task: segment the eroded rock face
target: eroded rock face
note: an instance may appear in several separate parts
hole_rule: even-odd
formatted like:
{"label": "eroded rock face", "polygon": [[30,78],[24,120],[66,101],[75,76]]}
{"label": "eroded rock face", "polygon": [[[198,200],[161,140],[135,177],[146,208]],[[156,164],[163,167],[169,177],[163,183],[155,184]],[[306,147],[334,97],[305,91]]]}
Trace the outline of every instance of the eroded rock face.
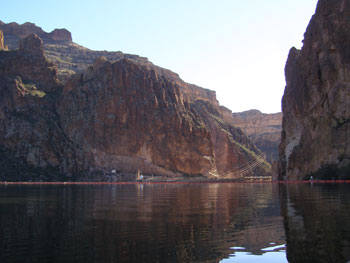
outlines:
{"label": "eroded rock face", "polygon": [[0,51],[3,50],[7,50],[7,48],[4,44],[4,36],[2,31],[0,29]]}
{"label": "eroded rock face", "polygon": [[175,174],[179,172],[187,174],[206,174],[214,168],[210,163],[214,157],[208,131],[203,126],[202,121],[194,116],[189,109],[189,105],[184,103],[183,98],[178,86],[162,76],[158,76],[156,72],[145,68],[126,59],[113,63],[101,58],[85,72],[69,81],[64,90],[64,99],[59,111],[62,116],[62,125],[71,139],[85,146],[84,150],[92,155],[96,166],[133,172],[140,168],[147,174],[158,174],[169,171]]}
{"label": "eroded rock face", "polygon": [[34,34],[30,34],[28,37],[21,39],[21,41],[19,43],[19,50],[20,50],[29,54],[31,54],[34,56],[44,57],[43,45],[42,41],[38,36]]}
{"label": "eroded rock face", "polygon": [[68,30],[64,29],[56,29],[49,33],[48,33],[44,31],[33,23],[28,22],[20,25],[14,22],[6,24],[0,21],[0,29],[3,31],[4,35],[14,36],[18,36],[17,41],[22,38],[24,38],[31,34],[35,34],[45,41],[53,41],[72,42],[72,39],[71,34]]}
{"label": "eroded rock face", "polygon": [[0,164],[2,168],[0,172],[0,180],[58,180],[77,172],[83,169],[81,158],[74,143],[68,140],[59,125],[59,118],[55,108],[55,104],[63,87],[59,83],[56,76],[57,68],[45,59],[42,46],[42,41],[35,35],[31,35],[21,41],[19,50],[13,51],[0,51]]}
{"label": "eroded rock face", "polygon": [[65,29],[56,29],[49,33],[45,32],[39,27],[32,23],[25,23],[20,25],[16,23],[11,23],[5,24],[0,21],[0,30],[3,30],[4,34],[4,41],[10,50],[14,50],[18,48],[20,39],[21,39],[31,34],[36,34],[42,39],[44,44],[45,56],[58,67],[58,78],[65,84],[71,76],[77,73],[82,73],[89,65],[93,64],[95,60],[102,56],[106,57],[109,61],[115,61],[124,58],[135,60],[141,63],[150,63],[147,59],[136,55],[129,54],[125,54],[119,51],[118,52],[98,51],[91,50],[72,42],[72,37],[70,32]]}
{"label": "eroded rock face", "polygon": [[149,62],[123,58],[113,62],[102,57],[82,73],[74,75],[64,86],[57,80],[57,68],[45,59],[41,38],[33,34],[22,40],[17,51],[0,51],[0,58],[0,149],[1,165],[6,168],[0,174],[3,180],[102,180],[104,175],[114,169],[120,174],[135,174],[137,170],[142,170],[143,174],[165,175],[174,177],[183,175],[192,176],[203,176],[211,178],[238,178],[251,175],[268,175],[270,167],[254,144],[239,130],[223,119],[224,114],[216,99],[215,92],[185,83],[174,72],[155,66]]}
{"label": "eroded rock face", "polygon": [[[189,91],[187,85],[178,78],[176,82],[173,76],[160,74],[155,67],[151,68],[131,60],[125,59],[112,63],[101,57],[85,72],[70,80],[64,88],[64,98],[59,111],[62,118],[62,126],[73,141],[84,146],[84,151],[93,157],[94,166],[110,169],[117,169],[124,172],[134,172],[139,169],[148,174],[176,176],[180,174],[193,175],[203,175],[209,177],[233,178],[258,173],[257,169],[240,174],[236,171],[254,158],[249,151],[261,154],[249,140],[235,128],[222,120],[218,105],[211,103],[212,98],[195,100],[193,95],[188,96],[194,90]],[[264,174],[268,174],[268,165],[259,163],[262,168]],[[221,123],[214,118],[221,119]]]}
{"label": "eroded rock face", "polygon": [[323,166],[333,164],[340,167],[349,165],[350,151],[350,38],[349,28],[350,6],[349,1],[337,1],[319,0],[316,11],[312,18],[306,31],[302,51],[291,48],[285,69],[286,85],[282,103],[283,113],[283,128],[282,139],[279,150],[280,155],[279,168],[279,178],[284,179],[301,179],[306,175],[317,171]]}
{"label": "eroded rock face", "polygon": [[68,30],[64,29],[55,29],[50,33],[49,34],[50,38],[54,41],[65,42],[72,42],[72,38],[71,34]]}
{"label": "eroded rock face", "polygon": [[282,122],[282,113],[266,114],[262,113],[258,110],[250,110],[245,112],[235,113],[232,114],[232,124],[237,127],[241,129],[254,143],[254,144],[266,154],[267,160],[271,163],[278,160],[278,146],[280,142],[281,138]]}

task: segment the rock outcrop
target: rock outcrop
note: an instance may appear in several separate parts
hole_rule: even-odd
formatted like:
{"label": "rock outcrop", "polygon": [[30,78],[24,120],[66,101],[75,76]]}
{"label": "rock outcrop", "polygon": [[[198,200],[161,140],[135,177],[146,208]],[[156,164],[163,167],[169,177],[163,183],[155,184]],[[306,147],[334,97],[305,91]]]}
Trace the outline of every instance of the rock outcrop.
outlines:
{"label": "rock outcrop", "polygon": [[262,113],[258,110],[250,110],[245,112],[235,113],[232,114],[232,124],[236,127],[240,128],[254,143],[257,147],[265,153],[268,161],[271,163],[278,160],[278,146],[280,142],[281,138],[282,124],[282,113],[266,114]]}
{"label": "rock outcrop", "polygon": [[0,179],[5,180],[48,180],[52,179],[61,180],[65,177],[82,170],[82,162],[76,151],[77,147],[73,142],[69,141],[60,127],[59,117],[56,111],[55,104],[63,88],[58,81],[56,76],[57,68],[45,59],[41,39],[35,35],[31,35],[20,42],[20,49],[13,51],[0,51],[0,164],[2,168],[0,172]]}
{"label": "rock outcrop", "polygon": [[0,29],[0,51],[9,49],[7,47],[6,45],[5,47],[4,40],[4,36],[2,31]]}
{"label": "rock outcrop", "polygon": [[[12,36],[18,38],[14,38],[13,41],[16,39],[18,44],[19,39],[23,38],[31,34],[35,34],[45,41],[58,42],[72,42],[72,38],[71,34],[68,30],[64,29],[56,29],[49,33],[44,31],[33,23],[28,22],[21,25],[14,22],[6,24],[0,21],[0,29],[3,31],[4,35]],[[11,42],[11,49],[16,44]]]}
{"label": "rock outcrop", "polygon": [[56,29],[49,33],[45,32],[39,27],[32,23],[25,23],[21,25],[13,22],[7,24],[0,21],[0,30],[3,30],[4,34],[4,40],[9,49],[13,50],[17,49],[20,39],[25,37],[31,34],[35,34],[42,38],[47,59],[57,65],[58,69],[58,77],[62,82],[66,83],[71,76],[77,73],[82,73],[89,65],[93,64],[95,60],[102,56],[106,57],[109,61],[114,61],[125,58],[137,61],[141,63],[150,63],[147,59],[136,55],[126,54],[120,52],[96,51],[88,49],[73,42],[71,34],[67,29]]}
{"label": "rock outcrop", "polygon": [[[350,54],[350,26],[349,22],[350,12],[350,2],[343,0],[319,0],[315,14],[311,19],[304,36],[304,43],[301,51],[294,48],[290,50],[285,70],[286,80],[286,86],[282,102],[283,114],[283,127],[282,138],[279,150],[280,155],[279,168],[279,179],[302,179],[329,166],[340,168],[349,167],[350,159]],[[333,173],[330,178],[337,177]]]}
{"label": "rock outcrop", "polygon": [[163,174],[173,176],[183,174],[191,176],[198,175],[203,175],[207,177],[236,178],[243,175],[266,174],[268,166],[263,160],[258,159],[258,164],[254,172],[250,171],[244,173],[241,168],[246,167],[261,154],[254,144],[235,128],[222,120],[218,104],[213,104],[210,98],[205,100],[200,96],[196,99],[188,85],[180,80],[159,73],[159,68],[146,66],[131,60],[125,59],[112,63],[101,57],[86,72],[71,79],[64,88],[64,98],[59,111],[63,119],[62,126],[70,136],[70,139],[85,147],[84,151],[93,157],[94,166],[112,169],[116,168],[125,172],[133,172],[137,169],[141,169],[145,174]]}
{"label": "rock outcrop", "polygon": [[149,62],[123,58],[113,62],[102,57],[80,74],[73,75],[65,86],[57,78],[57,68],[45,59],[42,40],[37,36],[32,34],[21,41],[18,50],[0,52],[0,133],[0,149],[2,170],[0,176],[7,180],[102,180],[106,174],[114,170],[120,174],[135,174],[138,169],[145,174],[172,176],[203,176],[209,178],[240,178],[251,175],[267,175],[270,168],[263,155],[241,131],[225,121],[214,92],[183,82],[174,72],[155,66]]}

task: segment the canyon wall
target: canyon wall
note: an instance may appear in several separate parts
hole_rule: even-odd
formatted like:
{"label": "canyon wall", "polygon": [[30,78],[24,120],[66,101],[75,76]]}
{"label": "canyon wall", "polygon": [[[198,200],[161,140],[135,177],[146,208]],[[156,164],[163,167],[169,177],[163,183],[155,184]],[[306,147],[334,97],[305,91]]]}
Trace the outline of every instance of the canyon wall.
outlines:
{"label": "canyon wall", "polygon": [[232,114],[232,124],[236,127],[240,128],[255,144],[259,149],[263,151],[266,155],[267,160],[271,163],[278,161],[279,154],[278,153],[278,146],[280,142],[281,138],[282,122],[282,113],[266,114],[262,113],[258,110],[251,110]]}
{"label": "canyon wall", "polygon": [[67,138],[60,126],[59,117],[55,108],[55,104],[60,95],[62,88],[56,76],[57,68],[45,59],[41,39],[35,35],[31,35],[21,41],[19,50],[11,51],[0,51],[0,163],[1,167],[0,176],[1,180],[49,180],[54,177],[57,181],[66,176],[70,176],[74,173],[83,170],[83,158],[78,155],[77,146]]}
{"label": "canyon wall", "polygon": [[[350,12],[350,2],[345,0],[319,0],[315,14],[311,19],[304,36],[303,46],[301,50],[291,48],[285,68],[286,85],[282,103],[283,112],[282,137],[279,149],[280,158],[279,163],[279,179],[302,179],[330,167],[346,170],[350,162],[350,46],[350,26],[349,22]],[[340,178],[344,175],[333,173],[332,178],[337,176]]]}
{"label": "canyon wall", "polygon": [[43,41],[44,48],[47,59],[56,65],[58,69],[58,79],[65,84],[72,75],[83,72],[89,65],[93,64],[95,60],[102,56],[106,57],[108,60],[113,61],[125,58],[136,60],[141,63],[149,63],[148,59],[136,55],[126,54],[119,51],[118,52],[98,51],[91,50],[73,42],[71,34],[67,29],[56,29],[49,33],[45,32],[39,27],[32,23],[18,24],[14,22],[6,24],[0,21],[0,30],[2,30],[4,34],[4,41],[10,50],[14,50],[18,48],[19,40],[31,34],[37,34]]}
{"label": "canyon wall", "polygon": [[[133,172],[137,169],[142,169],[143,173],[150,174],[175,176],[180,173],[190,176],[203,175],[209,178],[238,178],[244,175],[267,174],[269,168],[267,163],[258,157],[261,153],[250,140],[234,127],[222,120],[217,102],[212,103],[210,97],[204,100],[201,93],[196,99],[187,85],[178,79],[159,73],[156,67],[141,64],[129,59],[123,59],[115,62],[111,62],[102,57],[83,73],[72,78],[66,85],[63,93],[64,99],[59,108],[59,112],[62,117],[62,126],[72,140],[83,146],[85,151],[91,155],[95,166],[110,169],[116,168],[124,172]],[[259,162],[256,168],[249,171],[243,171],[242,168],[249,167],[252,161]]]}
{"label": "canyon wall", "polygon": [[238,129],[224,119],[223,114],[214,92],[184,82],[173,72],[156,66],[144,59],[131,59],[124,57],[111,61],[102,56],[81,72],[73,75],[63,84],[58,77],[58,67],[43,56],[46,51],[44,42],[36,35],[32,34],[19,41],[19,49],[0,52],[0,150],[2,170],[0,176],[4,180],[118,180],[122,177],[110,177],[111,170],[116,170],[118,175],[135,174],[137,170],[142,170],[145,175],[161,175],[176,178],[182,176],[201,176],[207,178],[240,178],[253,175],[269,175],[270,168],[259,149]]}

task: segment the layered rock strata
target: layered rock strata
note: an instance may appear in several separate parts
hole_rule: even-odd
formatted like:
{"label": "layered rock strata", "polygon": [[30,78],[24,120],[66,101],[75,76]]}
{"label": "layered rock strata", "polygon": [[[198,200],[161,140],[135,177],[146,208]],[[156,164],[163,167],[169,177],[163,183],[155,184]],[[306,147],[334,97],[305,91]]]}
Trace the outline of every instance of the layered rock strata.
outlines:
{"label": "layered rock strata", "polygon": [[28,22],[21,25],[14,22],[6,24],[0,21],[0,28],[6,36],[12,36],[18,38],[12,38],[9,44],[11,49],[17,48],[15,47],[18,46],[19,39],[24,38],[31,34],[35,34],[40,37],[43,41],[50,42],[72,42],[72,38],[71,34],[68,30],[64,29],[56,29],[49,33],[45,32],[39,27],[38,27],[33,23]]}
{"label": "layered rock strata", "polygon": [[224,120],[222,112],[213,91],[206,90],[183,82],[176,74],[148,63],[123,58],[113,62],[102,57],[82,73],[74,75],[64,86],[57,78],[57,68],[44,57],[42,40],[35,35],[31,35],[20,41],[18,51],[0,51],[0,90],[2,94],[0,104],[0,151],[3,170],[0,175],[3,179],[16,180],[65,180],[71,178],[70,180],[99,180],[113,169],[120,174],[135,174],[138,169],[149,175],[184,176],[202,176],[210,178],[240,178],[251,175],[267,175],[270,168],[263,155],[243,133]]}
{"label": "layered rock strata", "polygon": [[301,179],[330,165],[338,167],[349,167],[350,159],[350,42],[349,24],[350,10],[350,1],[341,0],[337,1],[319,0],[315,14],[311,19],[304,36],[304,43],[301,51],[294,48],[290,50],[285,69],[286,81],[286,86],[282,102],[283,114],[283,125],[282,138],[279,150],[280,155],[279,168],[279,179]]}
{"label": "layered rock strata", "polygon": [[235,113],[232,114],[232,124],[236,127],[240,128],[254,143],[259,149],[263,151],[266,155],[267,160],[271,163],[278,161],[278,146],[280,142],[281,138],[282,124],[282,113],[266,114],[262,113],[258,110],[250,110],[245,112]]}
{"label": "layered rock strata", "polygon": [[76,73],[82,73],[89,65],[93,64],[95,60],[102,56],[106,57],[109,61],[115,61],[124,58],[135,60],[141,63],[149,63],[147,59],[136,55],[126,54],[120,52],[96,51],[88,49],[73,42],[71,34],[67,29],[56,29],[49,33],[45,32],[39,27],[32,23],[25,23],[20,25],[14,22],[6,24],[0,21],[0,28],[4,33],[4,42],[10,50],[14,50],[18,48],[19,40],[31,34],[35,34],[42,38],[44,45],[45,54],[48,60],[54,63],[58,68],[58,77],[62,82],[66,83],[70,77]]}

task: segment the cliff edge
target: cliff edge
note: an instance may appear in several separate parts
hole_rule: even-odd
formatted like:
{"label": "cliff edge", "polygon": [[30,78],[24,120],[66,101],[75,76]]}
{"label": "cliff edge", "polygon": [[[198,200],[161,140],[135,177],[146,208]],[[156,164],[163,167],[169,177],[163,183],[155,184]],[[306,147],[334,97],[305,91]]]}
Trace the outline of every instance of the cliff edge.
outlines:
{"label": "cliff edge", "polygon": [[294,48],[290,50],[285,69],[286,85],[282,102],[283,119],[281,143],[279,147],[279,179],[293,180],[310,178],[310,175],[333,178],[344,178],[349,167],[350,159],[350,25],[350,2],[345,0],[319,0],[316,11],[307,28],[302,49],[298,50]]}
{"label": "cliff edge", "polygon": [[60,180],[108,181],[129,180],[139,169],[146,175],[159,175],[173,178],[186,177],[198,177],[218,179],[241,178],[248,176],[256,176],[269,175],[270,167],[260,150],[238,129],[225,120],[221,109],[214,92],[184,82],[173,72],[156,66],[148,62],[123,57],[113,62],[102,56],[81,73],[73,75],[64,86],[58,79],[57,66],[47,60],[44,54],[45,47],[42,40],[34,33],[20,40],[18,50],[0,51],[0,159],[0,179],[11,181],[55,181]]}

